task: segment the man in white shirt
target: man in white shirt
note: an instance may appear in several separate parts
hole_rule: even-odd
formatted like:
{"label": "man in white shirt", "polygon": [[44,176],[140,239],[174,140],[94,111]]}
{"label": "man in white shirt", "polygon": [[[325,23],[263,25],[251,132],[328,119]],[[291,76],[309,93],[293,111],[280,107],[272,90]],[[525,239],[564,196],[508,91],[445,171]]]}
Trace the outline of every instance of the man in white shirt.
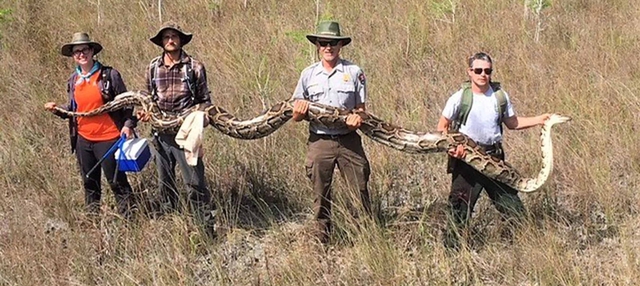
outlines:
{"label": "man in white shirt", "polygon": [[[455,93],[448,99],[437,126],[437,131],[448,132],[453,130],[463,133],[475,141],[486,150],[488,154],[500,159],[504,160],[504,153],[502,149],[502,124],[513,130],[524,129],[543,124],[549,117],[549,113],[533,117],[525,117],[517,116],[512,105],[507,93],[500,89],[500,85],[491,81],[491,75],[493,71],[491,57],[484,53],[477,53],[469,58],[467,73],[470,79],[470,83]],[[461,160],[466,155],[462,145],[449,151],[450,158],[448,170],[452,175],[452,183],[449,197],[450,217],[444,241],[446,247],[458,248],[460,231],[467,225],[474,207],[482,190],[484,188],[497,210],[506,218],[521,218],[525,212],[524,206],[516,190],[502,183],[491,180]]]}

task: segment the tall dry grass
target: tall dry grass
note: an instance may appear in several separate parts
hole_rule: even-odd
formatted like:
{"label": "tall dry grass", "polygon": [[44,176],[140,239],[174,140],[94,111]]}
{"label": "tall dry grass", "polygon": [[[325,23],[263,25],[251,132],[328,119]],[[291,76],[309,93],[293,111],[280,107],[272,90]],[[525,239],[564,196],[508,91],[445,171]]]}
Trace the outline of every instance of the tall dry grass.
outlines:
{"label": "tall dry grass", "polygon": [[[143,89],[143,67],[161,51],[147,40],[159,25],[157,1],[0,0],[0,98],[0,259],[0,285],[187,285],[191,284],[346,285],[469,285],[635,285],[640,281],[639,218],[640,151],[636,129],[640,107],[635,95],[640,92],[639,39],[640,5],[630,0],[602,1],[577,0],[555,1],[538,16],[521,1],[360,1],[222,1],[218,0],[162,1],[162,18],[176,20],[196,36],[185,49],[206,64],[213,101],[245,119],[259,113],[266,105],[290,97],[301,69],[315,60],[314,50],[303,36],[314,29],[317,18],[338,18],[354,41],[342,54],[362,66],[368,76],[370,112],[412,129],[433,130],[446,100],[465,78],[465,58],[477,51],[486,51],[495,58],[495,80],[502,82],[521,116],[553,111],[572,116],[575,120],[554,130],[555,171],[547,186],[537,193],[521,195],[530,213],[529,220],[511,242],[501,237],[502,226],[497,214],[484,195],[476,209],[470,248],[447,254],[440,238],[449,183],[443,155],[415,156],[401,153],[363,139],[372,165],[371,192],[381,224],[351,218],[345,201],[353,201],[337,179],[334,244],[328,249],[320,248],[305,236],[313,197],[303,170],[306,124],[288,124],[268,138],[249,142],[227,138],[211,128],[206,134],[206,173],[218,207],[222,236],[217,242],[205,239],[187,216],[180,214],[125,224],[112,213],[112,193],[105,189],[103,222],[91,226],[82,215],[83,195],[75,161],[68,148],[66,124],[41,109],[44,101],[65,101],[65,82],[73,63],[57,53],[75,31],[87,31],[106,47],[99,60],[120,69],[130,89]],[[519,132],[506,131],[507,159],[524,174],[534,175],[539,167],[538,128]],[[153,164],[146,171],[129,177],[137,192],[150,197],[157,191]],[[538,42],[535,35],[538,18],[542,23]],[[148,134],[149,126],[141,125],[141,134]]]}

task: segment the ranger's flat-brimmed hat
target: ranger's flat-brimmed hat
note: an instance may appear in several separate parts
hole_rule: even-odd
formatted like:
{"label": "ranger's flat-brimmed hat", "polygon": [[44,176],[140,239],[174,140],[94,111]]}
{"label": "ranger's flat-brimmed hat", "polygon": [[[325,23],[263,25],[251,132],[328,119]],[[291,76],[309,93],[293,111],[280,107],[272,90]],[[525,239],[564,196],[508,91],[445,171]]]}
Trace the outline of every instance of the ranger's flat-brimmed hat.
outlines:
{"label": "ranger's flat-brimmed hat", "polygon": [[67,57],[72,57],[73,53],[73,46],[78,45],[83,45],[85,44],[92,48],[94,55],[98,54],[103,48],[98,42],[91,41],[91,40],[88,34],[84,32],[77,32],[79,33],[74,33],[71,42],[64,44],[61,48],[61,54]]}
{"label": "ranger's flat-brimmed hat", "polygon": [[177,23],[171,21],[169,22],[165,22],[162,26],[158,31],[154,37],[150,38],[150,41],[157,45],[161,47],[163,47],[162,40],[162,35],[164,31],[170,29],[176,31],[179,35],[181,43],[179,45],[184,46],[190,42],[193,36],[191,33],[187,33],[183,32],[181,28]]}
{"label": "ranger's flat-brimmed hat", "polygon": [[344,46],[348,45],[351,41],[351,37],[342,35],[341,32],[339,23],[335,21],[323,21],[318,24],[315,34],[306,35],[306,37],[311,43],[315,44],[318,39],[338,40],[342,40]]}

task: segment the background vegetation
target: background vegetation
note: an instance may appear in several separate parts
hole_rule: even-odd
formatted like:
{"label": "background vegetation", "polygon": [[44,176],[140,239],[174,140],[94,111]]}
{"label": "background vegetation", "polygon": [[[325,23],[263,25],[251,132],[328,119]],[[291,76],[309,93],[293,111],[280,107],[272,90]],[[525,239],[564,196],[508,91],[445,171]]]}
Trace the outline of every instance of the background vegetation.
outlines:
{"label": "background vegetation", "polygon": [[[0,0],[0,259],[0,285],[183,285],[187,284],[294,285],[324,284],[331,285],[635,285],[640,281],[639,218],[640,149],[637,130],[640,105],[635,95],[640,92],[640,5],[634,0],[495,1],[423,0],[388,1],[330,0],[231,0],[153,1],[77,0]],[[331,247],[324,250],[307,237],[313,195],[303,170],[307,125],[290,123],[269,137],[255,141],[233,140],[210,128],[206,133],[206,173],[218,207],[221,237],[216,241],[206,240],[186,215],[178,214],[155,219],[143,218],[129,226],[114,215],[112,193],[105,190],[102,222],[91,226],[82,214],[83,195],[74,157],[69,153],[66,124],[41,108],[46,101],[65,101],[65,82],[73,67],[70,59],[61,56],[58,49],[77,31],[86,31],[106,47],[98,59],[121,70],[130,89],[143,89],[145,65],[161,51],[148,40],[163,21],[173,18],[196,37],[185,49],[206,64],[213,100],[242,118],[251,118],[271,103],[290,97],[302,69],[315,60],[315,51],[303,36],[313,30],[318,19],[337,18],[354,41],[342,54],[365,69],[369,88],[369,111],[411,129],[433,130],[446,100],[465,79],[465,59],[474,52],[485,51],[494,56],[495,80],[502,82],[521,116],[553,111],[575,118],[554,130],[555,170],[545,189],[522,197],[530,213],[528,222],[512,241],[500,236],[503,225],[485,195],[476,208],[469,248],[448,254],[442,246],[441,233],[450,178],[445,173],[445,155],[412,156],[385,147],[363,138],[372,166],[371,192],[381,223],[356,227],[343,202],[352,201],[337,178],[335,193],[340,199],[336,212],[337,227]],[[539,168],[539,128],[518,132],[506,131],[507,159],[524,174],[535,175]],[[156,195],[155,167],[153,163],[142,173],[129,176],[142,198]],[[149,127],[143,124],[141,134],[149,134]]]}

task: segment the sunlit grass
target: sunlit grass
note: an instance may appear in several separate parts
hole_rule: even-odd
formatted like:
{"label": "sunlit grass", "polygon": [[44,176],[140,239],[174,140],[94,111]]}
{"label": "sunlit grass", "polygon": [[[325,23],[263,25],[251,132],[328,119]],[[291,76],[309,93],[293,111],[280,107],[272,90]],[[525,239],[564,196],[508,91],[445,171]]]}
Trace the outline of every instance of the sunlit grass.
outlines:
{"label": "sunlit grass", "polygon": [[[328,248],[315,243],[309,234],[313,194],[303,169],[308,125],[289,123],[269,137],[254,141],[238,141],[209,128],[205,134],[206,172],[218,211],[220,236],[215,242],[204,237],[189,215],[178,213],[155,219],[143,215],[133,224],[124,223],[114,212],[112,192],[105,186],[101,222],[93,223],[83,215],[83,194],[74,156],[69,153],[66,123],[41,109],[46,101],[65,101],[65,84],[73,62],[59,55],[59,48],[77,31],[87,31],[106,48],[98,59],[119,69],[130,89],[144,89],[144,66],[161,51],[149,41],[159,25],[157,1],[2,0],[0,6],[0,123],[0,285],[474,285],[636,285],[640,279],[639,225],[640,177],[639,119],[640,64],[636,59],[639,45],[640,10],[634,1],[554,1],[540,12],[541,18],[523,15],[524,1],[365,1],[188,1],[161,1],[163,20],[175,19],[196,36],[185,49],[205,63],[214,102],[242,118],[251,118],[270,104],[290,97],[302,69],[315,60],[315,52],[303,35],[313,31],[317,18],[337,18],[354,41],[342,54],[362,67],[367,75],[369,111],[396,124],[421,131],[433,130],[446,100],[465,79],[466,58],[475,51],[488,51],[495,60],[495,80],[500,81],[514,102],[517,113],[528,116],[550,111],[568,115],[574,120],[553,130],[555,168],[547,186],[537,193],[521,195],[530,215],[512,241],[501,236],[504,225],[486,196],[481,197],[472,220],[469,245],[458,252],[446,251],[441,239],[449,182],[444,154],[408,155],[362,138],[373,170],[370,184],[376,219],[353,218],[348,204],[360,205],[335,173],[335,230]],[[534,176],[540,167],[538,128],[506,133],[508,160],[526,176]],[[141,173],[129,175],[136,192],[145,198],[156,194],[155,164]],[[140,135],[149,136],[149,126],[142,125]]]}

